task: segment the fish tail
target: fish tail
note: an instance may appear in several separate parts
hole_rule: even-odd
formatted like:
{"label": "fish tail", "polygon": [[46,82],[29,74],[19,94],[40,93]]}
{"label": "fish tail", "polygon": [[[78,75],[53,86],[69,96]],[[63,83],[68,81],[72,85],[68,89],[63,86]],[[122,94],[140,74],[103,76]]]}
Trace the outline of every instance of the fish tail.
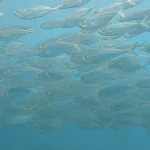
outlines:
{"label": "fish tail", "polygon": [[137,56],[136,52],[134,52],[134,48],[132,47],[130,47],[127,51],[132,55],[136,55]]}
{"label": "fish tail", "polygon": [[60,7],[58,6],[54,7],[50,7],[49,10],[50,11],[58,11]]}
{"label": "fish tail", "polygon": [[28,30],[29,33],[33,35],[35,35],[35,31],[33,26],[32,24]]}

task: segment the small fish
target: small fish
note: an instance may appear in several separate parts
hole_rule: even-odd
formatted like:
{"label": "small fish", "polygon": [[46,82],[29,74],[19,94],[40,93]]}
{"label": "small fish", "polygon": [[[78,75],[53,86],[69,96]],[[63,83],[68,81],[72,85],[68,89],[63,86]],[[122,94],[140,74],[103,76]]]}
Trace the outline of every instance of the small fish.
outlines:
{"label": "small fish", "polygon": [[144,1],[145,0],[126,0],[122,3],[124,3],[124,9],[128,9],[136,6]]}
{"label": "small fish", "polygon": [[79,27],[85,30],[95,29],[99,29],[106,25],[107,25],[108,22],[115,16],[117,12],[116,11],[114,12],[110,12],[102,14],[97,15],[90,18],[85,19],[81,21],[78,25]]}
{"label": "small fish", "polygon": [[75,0],[77,1],[71,0],[64,0],[62,1],[61,1],[59,5],[56,7],[59,9],[64,9],[73,8],[80,7],[86,4],[92,0]]}
{"label": "small fish", "polygon": [[77,46],[72,43],[67,42],[63,41],[54,40],[50,41],[49,40],[45,42],[39,46],[38,47],[38,51],[37,49],[38,56],[40,56],[46,58],[50,58],[58,56],[66,52],[71,49],[78,49],[75,47]]}
{"label": "small fish", "polygon": [[79,18],[66,18],[65,20],[61,21],[60,27],[63,28],[70,28],[78,26],[79,22],[84,18],[80,17],[77,17]]}
{"label": "small fish", "polygon": [[99,42],[101,38],[99,35],[93,34],[89,34],[77,32],[73,32],[71,33],[64,33],[60,34],[57,38],[57,40],[69,42],[73,42],[85,45],[88,45],[86,46]]}
{"label": "small fish", "polygon": [[48,21],[47,21],[41,24],[40,27],[43,29],[54,29],[59,28],[61,24],[61,20],[50,20]]}
{"label": "small fish", "polygon": [[143,88],[150,88],[150,78],[146,78],[146,79],[139,80],[137,84],[138,87]]}
{"label": "small fish", "polygon": [[53,8],[45,6],[34,6],[31,8],[24,8],[16,10],[13,14],[18,17],[22,19],[33,19],[45,16],[46,15],[51,11],[56,11],[57,9],[58,8]]}
{"label": "small fish", "polygon": [[131,21],[138,21],[143,20],[146,16],[150,14],[150,8],[138,8],[140,9],[133,10],[129,12],[123,13],[124,12],[119,12],[120,17],[119,20],[120,22]]}
{"label": "small fish", "polygon": [[104,13],[118,11],[119,12],[124,9],[128,9],[137,5],[143,1],[145,0],[125,0],[122,2],[117,2],[107,6],[96,11],[95,11],[93,15],[98,15]]}
{"label": "small fish", "polygon": [[98,15],[104,13],[113,12],[117,10],[118,11],[122,10],[123,8],[124,10],[124,5],[126,5],[122,2],[116,2],[118,3],[114,3],[110,5],[95,11],[93,15]]}
{"label": "small fish", "polygon": [[15,40],[17,41],[13,41],[7,42],[1,47],[7,50],[11,49],[12,48],[19,49],[23,47],[25,47],[29,45],[28,42],[23,41],[19,40]]}
{"label": "small fish", "polygon": [[101,84],[99,85],[106,83],[104,84],[111,82],[112,80],[116,80],[118,79],[117,74],[114,74],[108,71],[106,71],[99,69],[98,71],[94,71],[86,74],[81,77],[81,82],[88,84]]}
{"label": "small fish", "polygon": [[138,31],[139,27],[140,28],[145,30],[150,27],[149,26],[147,23],[147,22],[136,23],[128,22],[121,22],[123,23],[111,24],[109,25],[100,30],[100,32],[98,32],[102,35],[107,36],[117,36],[121,35],[122,36],[129,32],[129,33],[131,32]]}
{"label": "small fish", "polygon": [[129,55],[131,56],[124,56],[117,58],[113,60],[108,63],[108,67],[112,69],[115,69],[122,72],[127,73],[132,73],[137,71],[143,68],[145,69],[146,65],[139,62],[143,59],[138,56],[134,55]]}
{"label": "small fish", "polygon": [[132,87],[128,85],[123,84],[121,85],[113,85],[115,86],[111,85],[109,86],[104,88],[99,91],[99,98],[100,100],[103,99],[107,100],[112,99],[120,98],[124,97],[123,98],[127,97],[132,94],[133,90],[133,87]]}
{"label": "small fish", "polygon": [[112,48],[116,47],[117,48],[121,48],[118,46],[122,45],[122,44],[127,42],[127,40],[120,39],[117,39],[113,40],[103,40],[99,41],[101,42],[99,47],[102,48]]}
{"label": "small fish", "polygon": [[32,117],[28,116],[12,116],[5,119],[5,121],[6,124],[14,125],[19,124],[23,124],[28,122],[32,120]]}
{"label": "small fish", "polygon": [[109,49],[105,50],[105,49],[100,51],[99,49],[95,49],[95,51],[93,48],[93,51],[85,52],[77,54],[72,55],[71,57],[71,61],[72,61],[79,64],[99,64],[106,63],[106,62],[111,60],[115,58],[124,54],[128,53],[129,51],[128,49],[123,51],[124,50],[118,49]]}
{"label": "small fish", "polygon": [[75,11],[68,15],[67,19],[68,17],[68,19],[79,18],[83,17],[93,10],[93,7],[89,7],[91,8],[82,8]]}
{"label": "small fish", "polygon": [[33,33],[33,28],[32,26],[20,25],[9,25],[5,26],[1,26],[0,29],[0,40],[4,41],[8,41],[15,40],[19,38],[24,36],[24,35]]}
{"label": "small fish", "polygon": [[139,46],[139,49],[148,53],[150,53],[150,44],[149,43]]}

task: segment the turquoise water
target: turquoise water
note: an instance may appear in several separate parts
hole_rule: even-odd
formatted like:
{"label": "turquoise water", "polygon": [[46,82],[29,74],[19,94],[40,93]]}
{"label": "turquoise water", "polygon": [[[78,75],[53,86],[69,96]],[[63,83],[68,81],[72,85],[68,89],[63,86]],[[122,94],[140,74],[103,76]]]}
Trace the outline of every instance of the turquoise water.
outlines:
{"label": "turquoise water", "polygon": [[74,150],[78,149],[80,150],[84,149],[91,150],[91,149],[98,150],[100,149],[105,150],[130,150],[134,149],[139,150],[148,150],[150,146],[149,140],[150,136],[148,131],[145,131],[144,129],[132,127],[134,128],[130,128],[122,129],[119,131],[114,131],[109,129],[97,131],[91,131],[70,127],[58,132],[40,133],[42,132],[37,131],[34,127],[26,125],[22,128],[17,129],[17,128],[13,129],[9,128],[2,128],[0,131],[1,135],[0,136],[1,142],[0,140],[1,149],[8,150],[12,149],[15,150],[42,150],[40,149],[49,150],[61,150],[59,149],[66,150]]}
{"label": "turquoise water", "polygon": [[[65,125],[62,129],[54,131],[43,131],[42,129],[38,129],[33,125],[29,123],[19,125],[15,126],[7,125],[3,125],[0,129],[0,150],[150,150],[150,132],[148,128],[141,127],[135,126],[124,126],[120,128],[113,129],[109,128],[103,129],[93,129],[93,130],[81,128],[77,126],[71,125]],[[50,13],[44,17],[31,20],[24,20],[20,19],[13,15],[14,11],[19,8],[26,8],[31,7],[36,5],[55,6],[61,2],[58,0],[7,0],[2,4],[0,6],[0,10],[5,13],[5,18],[0,20],[0,26],[11,24],[17,24],[34,25],[34,33],[23,37],[22,40],[29,42],[31,47],[35,47],[37,43],[50,37],[54,37],[64,32],[68,32],[77,31],[78,29],[77,27],[69,29],[63,29],[59,28],[54,30],[44,30],[39,27],[40,24],[49,19],[62,19],[66,17],[73,9],[68,9]],[[111,0],[90,0],[92,1],[85,6],[90,7],[91,5],[96,8],[106,7],[107,5],[119,1]],[[150,35],[149,33],[144,33],[134,38],[135,41],[149,41]],[[150,3],[148,0],[144,0],[146,1],[135,7],[136,8],[149,7]]]}

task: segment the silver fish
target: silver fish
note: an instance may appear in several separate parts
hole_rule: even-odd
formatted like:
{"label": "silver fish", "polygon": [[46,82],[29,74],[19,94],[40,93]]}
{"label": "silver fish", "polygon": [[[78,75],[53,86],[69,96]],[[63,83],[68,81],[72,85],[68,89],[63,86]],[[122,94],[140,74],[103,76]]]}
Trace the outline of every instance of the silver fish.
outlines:
{"label": "silver fish", "polygon": [[53,8],[45,6],[34,6],[31,8],[25,8],[19,9],[14,12],[14,15],[22,19],[33,19],[45,16],[46,15],[51,11],[56,11],[57,9],[58,8]]}
{"label": "silver fish", "polygon": [[61,1],[59,5],[58,4],[57,8],[62,9],[73,8],[80,7],[86,4],[92,0],[75,0],[77,1],[69,0],[64,0],[62,1]]}

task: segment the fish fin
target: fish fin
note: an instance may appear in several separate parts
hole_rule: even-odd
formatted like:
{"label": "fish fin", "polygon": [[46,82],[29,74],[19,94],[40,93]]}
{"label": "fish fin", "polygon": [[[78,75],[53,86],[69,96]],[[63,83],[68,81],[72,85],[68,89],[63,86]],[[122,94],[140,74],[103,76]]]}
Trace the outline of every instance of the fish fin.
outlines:
{"label": "fish fin", "polygon": [[147,15],[140,23],[142,26],[148,29],[150,29],[150,25],[148,24],[149,20],[149,17]]}
{"label": "fish fin", "polygon": [[49,7],[49,10],[52,11],[56,11],[57,13],[58,9],[59,11],[60,5],[56,6],[55,7],[53,3],[52,7]]}
{"label": "fish fin", "polygon": [[7,21],[6,20],[4,12],[0,12],[0,16],[3,20]]}
{"label": "fish fin", "polygon": [[73,44],[72,42],[73,46],[75,46],[75,48],[79,51],[81,51],[80,46],[79,48],[80,42],[81,41],[76,41],[78,40],[74,41],[73,40]]}
{"label": "fish fin", "polygon": [[128,5],[136,6],[136,3],[131,0],[127,0],[126,3],[130,4]]}
{"label": "fish fin", "polygon": [[125,19],[125,15],[122,11],[118,11],[118,13],[120,17],[119,21],[122,21],[120,20]]}

